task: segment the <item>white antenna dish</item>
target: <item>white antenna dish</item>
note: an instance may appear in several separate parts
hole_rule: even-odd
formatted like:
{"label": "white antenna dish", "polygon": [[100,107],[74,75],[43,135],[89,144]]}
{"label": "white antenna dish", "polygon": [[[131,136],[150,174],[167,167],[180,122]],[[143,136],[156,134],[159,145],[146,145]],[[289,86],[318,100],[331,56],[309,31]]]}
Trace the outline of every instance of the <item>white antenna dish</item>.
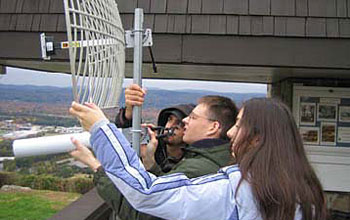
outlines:
{"label": "white antenna dish", "polygon": [[41,35],[42,57],[46,60],[50,60],[56,49],[69,49],[70,66],[72,78],[72,87],[74,100],[80,103],[89,102],[93,102],[101,108],[109,108],[117,106],[123,82],[125,66],[125,49],[124,32],[118,10],[117,5],[114,0],[84,0],[64,0],[64,5],[66,21],[68,41],[55,44],[52,37],[46,37],[44,33]]}
{"label": "white antenna dish", "polygon": [[97,0],[87,1],[82,0],[80,1],[64,0],[67,30],[69,52],[74,100],[82,103],[87,102],[93,102],[101,108],[116,107],[121,91],[124,76],[125,62],[125,51],[124,32],[115,0],[107,0],[103,1]]}
{"label": "white antenna dish", "polygon": [[[42,57],[48,61],[54,53],[56,49],[69,49],[70,66],[72,77],[72,87],[74,100],[80,103],[89,102],[93,102],[101,108],[109,108],[117,106],[123,83],[125,64],[125,49],[124,32],[115,0],[64,0],[65,15],[66,19],[68,41],[55,44],[52,37],[46,37],[45,34],[41,34],[41,39]],[[70,141],[70,137],[74,136],[87,145],[89,144],[89,135],[85,133],[81,134],[63,135],[56,136],[16,140],[13,144],[13,150],[16,157],[22,157],[67,152],[76,148]]]}

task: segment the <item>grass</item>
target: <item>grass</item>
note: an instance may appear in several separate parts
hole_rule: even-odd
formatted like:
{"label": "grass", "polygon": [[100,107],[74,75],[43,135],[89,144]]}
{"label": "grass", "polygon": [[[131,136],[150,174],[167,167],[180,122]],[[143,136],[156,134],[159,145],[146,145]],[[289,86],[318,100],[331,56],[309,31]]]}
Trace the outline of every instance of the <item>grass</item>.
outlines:
{"label": "grass", "polygon": [[32,190],[28,192],[6,192],[0,191],[0,220],[9,220],[7,219],[16,220],[42,220],[46,219],[50,217],[63,208],[80,197],[80,194],[74,193],[58,192],[50,191]]}

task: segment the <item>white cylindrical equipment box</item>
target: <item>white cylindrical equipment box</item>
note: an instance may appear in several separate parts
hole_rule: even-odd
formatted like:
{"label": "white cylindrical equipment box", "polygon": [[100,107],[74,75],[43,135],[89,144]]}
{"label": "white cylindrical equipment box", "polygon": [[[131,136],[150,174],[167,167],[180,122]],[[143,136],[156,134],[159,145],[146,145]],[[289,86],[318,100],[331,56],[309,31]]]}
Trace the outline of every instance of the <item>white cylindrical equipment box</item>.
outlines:
{"label": "white cylindrical equipment box", "polygon": [[75,149],[74,145],[71,141],[71,137],[73,137],[81,142],[84,146],[90,147],[90,132],[83,132],[81,133],[59,135],[42,137],[16,140],[13,143],[13,150],[15,158],[34,156],[63,153],[71,151]]}

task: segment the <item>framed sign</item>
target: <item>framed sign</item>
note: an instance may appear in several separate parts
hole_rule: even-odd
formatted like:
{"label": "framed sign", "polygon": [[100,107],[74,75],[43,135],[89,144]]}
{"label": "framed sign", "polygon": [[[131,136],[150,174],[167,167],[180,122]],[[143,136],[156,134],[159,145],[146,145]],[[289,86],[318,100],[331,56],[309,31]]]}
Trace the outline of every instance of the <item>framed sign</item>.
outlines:
{"label": "framed sign", "polygon": [[316,121],[316,103],[300,103],[300,125],[315,125]]}
{"label": "framed sign", "polygon": [[319,143],[319,128],[317,127],[300,127],[300,130],[299,130],[304,144],[318,145]]}
{"label": "framed sign", "polygon": [[350,122],[350,106],[339,106],[339,122]]}
{"label": "framed sign", "polygon": [[337,106],[336,104],[332,104],[320,103],[317,106],[317,120],[322,121],[336,121],[337,119]]}
{"label": "framed sign", "polygon": [[336,123],[331,123],[325,122],[327,123],[321,123],[321,145],[336,145]]}
{"label": "framed sign", "polygon": [[337,141],[340,143],[350,143],[350,127],[338,127],[338,137]]}

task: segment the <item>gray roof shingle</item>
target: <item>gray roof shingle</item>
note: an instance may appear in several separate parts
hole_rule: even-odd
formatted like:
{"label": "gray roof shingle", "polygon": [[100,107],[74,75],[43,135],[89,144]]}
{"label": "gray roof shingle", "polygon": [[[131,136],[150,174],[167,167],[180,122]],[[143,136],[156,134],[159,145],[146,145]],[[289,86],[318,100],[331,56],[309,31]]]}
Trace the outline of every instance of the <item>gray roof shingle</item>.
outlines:
{"label": "gray roof shingle", "polygon": [[[133,20],[134,18],[133,14],[121,14],[121,18],[123,26],[125,30],[132,29],[133,25]],[[155,27],[152,24],[153,28]],[[147,18],[145,15],[145,19]],[[147,23],[149,21],[148,19]]]}
{"label": "gray roof shingle", "polygon": [[168,30],[169,33],[185,33],[186,31],[186,15],[169,15]]}
{"label": "gray roof shingle", "polygon": [[253,18],[252,16],[251,23],[251,33],[254,35],[260,35],[264,34],[263,29],[264,29],[263,20],[263,16],[254,16]]}
{"label": "gray roof shingle", "polygon": [[166,13],[166,10],[167,0],[151,0],[151,7],[150,12],[153,13]]}
{"label": "gray roof shingle", "polygon": [[189,0],[188,5],[188,13],[193,14],[200,14],[201,12],[202,5],[202,1],[200,0]]}
{"label": "gray roof shingle", "polygon": [[295,0],[296,16],[308,16],[308,0]]}
{"label": "gray roof shingle", "polygon": [[295,14],[295,0],[271,0],[271,15],[288,16],[294,16]]}
{"label": "gray roof shingle", "polygon": [[41,31],[40,26],[41,20],[41,16],[43,15],[39,14],[34,14],[33,16],[33,20],[32,24],[31,31],[36,32],[37,32]]}
{"label": "gray roof shingle", "polygon": [[346,20],[342,19],[340,20],[339,21],[339,33],[340,37],[344,37],[349,38],[350,36],[350,20]]}
{"label": "gray roof shingle", "polygon": [[253,17],[249,16],[239,16],[239,32],[238,30],[239,35],[251,35],[251,18]]}
{"label": "gray roof shingle", "polygon": [[166,33],[167,31],[168,19],[168,15],[164,14],[156,14],[155,17],[154,22],[155,20],[154,28],[154,32],[162,33]]}
{"label": "gray roof shingle", "polygon": [[186,15],[186,34],[187,34],[191,33],[192,27],[192,16],[188,15]]}
{"label": "gray roof shingle", "polygon": [[230,15],[231,16],[227,16],[226,30],[227,34],[231,34],[235,35],[238,34],[239,21],[239,17],[238,16]]}
{"label": "gray roof shingle", "polygon": [[137,0],[116,0],[117,2],[119,11],[125,13],[133,13],[135,8],[137,7]]}
{"label": "gray roof shingle", "polygon": [[287,17],[286,30],[286,35],[289,36],[300,37],[304,37],[305,35],[305,18],[301,17]]}
{"label": "gray roof shingle", "polygon": [[250,0],[249,3],[249,14],[252,15],[270,15],[270,0]]}
{"label": "gray roof shingle", "polygon": [[209,25],[209,33],[212,34],[226,34],[226,16],[220,15],[212,15],[214,16],[210,16]]}
{"label": "gray roof shingle", "polygon": [[138,0],[138,2],[137,7],[139,8],[143,8],[145,14],[146,13],[150,13],[150,7],[151,3],[150,0]]}
{"label": "gray roof shingle", "polygon": [[326,22],[326,31],[327,37],[335,37],[335,38],[339,37],[339,23],[338,19],[327,19]]}
{"label": "gray roof shingle", "polygon": [[66,25],[65,16],[64,14],[60,14],[59,16],[58,14],[58,18],[57,31],[60,32],[65,32],[66,30]]}
{"label": "gray roof shingle", "polygon": [[287,18],[285,17],[275,17],[274,24],[274,35],[277,36],[285,36],[287,31],[287,27],[286,29],[287,23]]}
{"label": "gray roof shingle", "polygon": [[58,15],[54,14],[43,14],[41,18],[40,29],[41,31],[48,32],[55,32],[57,29],[58,19]]}
{"label": "gray roof shingle", "polygon": [[[16,9],[15,13],[22,13],[22,9],[24,5],[25,0],[17,0]],[[12,1],[10,0],[4,0],[8,2],[8,1]]]}
{"label": "gray roof shingle", "polygon": [[[155,15],[153,14],[145,14],[144,17],[144,26],[142,27],[146,28],[144,29],[149,28],[153,30],[154,26],[154,19]],[[131,25],[129,29],[133,28],[131,27]]]}
{"label": "gray roof shingle", "polygon": [[52,13],[63,13],[64,9],[63,1],[61,1],[51,0],[50,3],[49,12]]}
{"label": "gray roof shingle", "polygon": [[31,31],[32,22],[33,18],[33,14],[19,14],[18,17],[16,25],[16,31]]}
{"label": "gray roof shingle", "polygon": [[314,17],[336,17],[336,0],[308,0],[308,3],[309,11],[308,15]]}
{"label": "gray roof shingle", "polygon": [[188,1],[189,0],[168,0],[167,5],[167,13],[181,14],[185,14],[187,13]]}
{"label": "gray roof shingle", "polygon": [[15,31],[16,29],[17,22],[18,16],[17,14],[13,14],[12,16],[11,14],[11,18],[9,28],[8,30],[11,31]]}
{"label": "gray roof shingle", "polygon": [[5,14],[0,14],[0,31],[8,31],[10,26],[11,18],[12,17]]}
{"label": "gray roof shingle", "polygon": [[202,14],[221,14],[223,11],[224,4],[224,0],[202,0]]}
{"label": "gray roof shingle", "polygon": [[193,15],[192,18],[191,33],[200,34],[208,33],[210,29],[210,25],[209,22],[210,22],[209,18],[210,18],[209,16],[201,15]]}
{"label": "gray roof shingle", "polygon": [[337,0],[337,17],[347,17],[347,0]]}
{"label": "gray roof shingle", "polygon": [[274,31],[274,18],[270,16],[264,16],[263,19],[263,34],[272,36]]}
{"label": "gray roof shingle", "polygon": [[17,0],[0,0],[0,13],[16,13],[17,5]]}
{"label": "gray roof shingle", "polygon": [[248,14],[248,1],[246,0],[224,0],[224,9],[223,13],[228,14]]}
{"label": "gray roof shingle", "polygon": [[29,1],[27,0],[23,2],[24,4],[23,3],[22,13],[48,13],[49,11],[49,7],[50,1],[46,0],[33,0]]}
{"label": "gray roof shingle", "polygon": [[318,37],[322,37],[326,36],[326,19],[324,18],[308,18],[306,21],[306,34],[307,36]]}

